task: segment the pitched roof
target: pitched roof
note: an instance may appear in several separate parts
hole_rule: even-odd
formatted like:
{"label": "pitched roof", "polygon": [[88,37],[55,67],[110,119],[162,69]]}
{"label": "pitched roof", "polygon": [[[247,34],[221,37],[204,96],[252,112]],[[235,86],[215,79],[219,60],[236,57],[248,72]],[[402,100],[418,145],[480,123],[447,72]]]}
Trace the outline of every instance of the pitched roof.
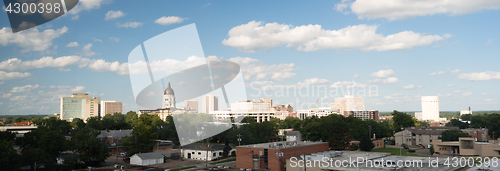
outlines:
{"label": "pitched roof", "polygon": [[124,138],[126,136],[131,136],[132,129],[128,129],[126,130],[101,130],[101,134],[98,135],[97,138],[105,138],[105,137],[117,139],[115,138]]}
{"label": "pitched roof", "polygon": [[410,127],[405,129],[417,135],[421,134],[424,135],[441,135],[442,133],[443,132],[447,130],[460,129],[457,127]]}
{"label": "pitched roof", "polygon": [[156,159],[157,157],[159,158],[164,156],[163,154],[156,152],[152,152],[148,153],[141,153],[133,154],[137,156],[141,159]]}

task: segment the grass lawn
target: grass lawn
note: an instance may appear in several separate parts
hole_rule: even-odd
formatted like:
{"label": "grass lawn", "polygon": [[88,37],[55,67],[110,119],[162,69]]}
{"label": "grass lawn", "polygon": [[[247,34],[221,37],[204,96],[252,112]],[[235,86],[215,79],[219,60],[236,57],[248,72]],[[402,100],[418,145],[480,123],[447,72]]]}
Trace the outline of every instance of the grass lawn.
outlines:
{"label": "grass lawn", "polygon": [[[391,153],[391,155],[399,155],[400,153],[400,149],[398,148],[383,148],[379,149],[375,149],[370,152],[376,152]],[[425,157],[427,156],[423,156],[415,154],[407,153],[408,151],[408,149],[401,149],[401,155],[404,156],[416,156]]]}
{"label": "grass lawn", "polygon": [[185,167],[173,169],[169,170],[171,171],[176,171],[188,169],[194,168],[197,166],[190,166],[189,167]]}
{"label": "grass lawn", "polygon": [[224,163],[227,162],[236,161],[236,158],[230,158],[232,159],[228,159],[215,162],[210,163],[208,163],[213,165],[214,164]]}

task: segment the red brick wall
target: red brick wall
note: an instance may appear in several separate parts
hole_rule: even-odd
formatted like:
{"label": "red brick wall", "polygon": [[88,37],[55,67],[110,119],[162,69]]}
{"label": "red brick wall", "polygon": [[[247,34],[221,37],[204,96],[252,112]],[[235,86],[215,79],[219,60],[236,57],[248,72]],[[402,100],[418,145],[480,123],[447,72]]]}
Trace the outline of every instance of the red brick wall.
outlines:
{"label": "red brick wall", "polygon": [[[285,171],[286,160],[292,157],[298,157],[303,154],[307,155],[313,153],[328,151],[329,149],[328,143],[325,143],[313,145],[303,146],[281,149],[284,156],[280,158],[281,162],[280,164],[277,155],[275,154],[281,150],[275,149],[268,149],[268,170],[279,171],[279,166],[281,165],[281,171]],[[253,169],[252,150],[254,155],[259,155],[260,150],[264,155],[264,149],[262,148],[240,147],[236,147],[236,166],[242,168],[249,168]],[[264,169],[264,160],[260,160],[260,169]]]}

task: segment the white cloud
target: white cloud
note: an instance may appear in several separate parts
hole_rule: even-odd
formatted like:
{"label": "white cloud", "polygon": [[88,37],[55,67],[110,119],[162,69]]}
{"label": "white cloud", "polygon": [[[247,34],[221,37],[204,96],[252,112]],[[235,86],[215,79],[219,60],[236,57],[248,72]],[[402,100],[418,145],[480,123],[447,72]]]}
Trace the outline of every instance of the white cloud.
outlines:
{"label": "white cloud", "polygon": [[118,10],[120,11],[115,11],[112,10],[108,11],[105,15],[105,20],[109,20],[119,18],[124,16],[125,15],[122,11]]}
{"label": "white cloud", "polygon": [[3,93],[0,97],[1,98],[9,98],[13,95],[10,93]]}
{"label": "white cloud", "polygon": [[396,83],[400,81],[395,77],[389,77],[386,79],[382,81],[385,83]]}
{"label": "white cloud", "polygon": [[186,18],[182,18],[177,16],[172,16],[166,17],[164,16],[160,18],[156,20],[155,19],[155,23],[162,25],[168,25],[172,24],[179,23],[183,22],[185,19]]}
{"label": "white cloud", "polygon": [[477,12],[484,10],[495,10],[500,9],[500,1],[494,0],[477,0],[473,1],[467,0],[428,0],[424,1],[420,0],[379,0],[375,1],[371,0],[355,0],[354,2],[348,1],[343,1],[336,6],[337,10],[341,12],[344,12],[348,5],[353,13],[357,14],[359,19],[371,19],[384,18],[390,20],[397,20],[419,16],[429,16],[437,14],[459,15]]}
{"label": "white cloud", "polygon": [[336,88],[345,87],[349,88],[356,87],[364,87],[368,86],[367,84],[359,83],[352,81],[338,81],[336,82],[331,85],[330,84],[330,88]]}
{"label": "white cloud", "polygon": [[380,70],[371,74],[370,76],[374,77],[383,78],[388,77],[394,75],[395,72],[391,69],[387,69],[389,70]]}
{"label": "white cloud", "polygon": [[466,92],[462,92],[463,97],[464,96],[468,96],[472,94],[472,92],[468,91],[464,91]]}
{"label": "white cloud", "polygon": [[4,80],[19,79],[29,77],[31,76],[31,73],[26,73],[28,72],[23,73],[19,72],[10,72],[0,71],[0,80]]}
{"label": "white cloud", "polygon": [[139,22],[128,22],[121,24],[117,23],[117,27],[131,28],[135,28],[139,27],[143,25],[143,23]]}
{"label": "white cloud", "polygon": [[359,76],[359,74],[354,74],[353,78],[358,78]]}
{"label": "white cloud", "polygon": [[20,52],[37,51],[43,51],[49,49],[53,45],[52,40],[60,36],[68,31],[68,28],[64,26],[64,27],[55,30],[53,29],[48,29],[41,32],[36,28],[25,30],[21,32],[13,33],[12,32],[11,28],[4,27],[0,31],[0,45],[5,46],[12,44],[16,44],[18,46],[24,49]]}
{"label": "white cloud", "polygon": [[91,39],[95,42],[99,42],[103,43],[104,42],[100,39],[98,39],[94,37]]}
{"label": "white cloud", "polygon": [[446,69],[448,70],[435,72],[428,74],[428,76],[438,76],[449,73],[454,75],[459,73],[461,71],[458,69],[452,70],[450,69]]}
{"label": "white cloud", "polygon": [[76,42],[71,42],[67,44],[66,47],[76,47],[80,45]]}
{"label": "white cloud", "polygon": [[32,90],[36,89],[40,87],[37,83],[36,85],[29,85],[18,87],[13,87],[11,91],[9,92],[13,93],[28,92]]}
{"label": "white cloud", "polygon": [[453,87],[455,85],[453,84],[450,84],[446,85],[441,86],[443,87]]}
{"label": "white cloud", "polygon": [[495,101],[492,99],[486,99],[483,101],[490,102]]}
{"label": "white cloud", "polygon": [[326,84],[330,82],[326,79],[312,78],[309,79],[307,79],[302,82],[298,82],[297,85],[300,86],[304,86],[319,85]]}
{"label": "white cloud", "polygon": [[120,38],[112,37],[110,37],[109,40],[117,42],[121,41],[120,40]]}
{"label": "white cloud", "polygon": [[412,85],[406,85],[402,87],[405,89],[412,89],[416,86]]}
{"label": "white cloud", "polygon": [[274,81],[282,81],[293,77],[298,74],[291,72],[298,69],[294,63],[284,64],[266,65],[261,61],[256,59],[245,57],[235,57],[228,60],[229,61],[234,62],[240,65],[242,72],[246,81],[253,78],[256,80],[261,80],[267,78]]}
{"label": "white cloud", "polygon": [[436,35],[427,35],[410,31],[404,31],[386,36],[376,33],[378,26],[358,25],[350,26],[337,30],[325,30],[319,25],[305,25],[297,26],[274,23],[269,23],[265,24],[261,22],[251,21],[251,22],[234,27],[228,33],[229,38],[223,40],[221,44],[236,48],[244,52],[255,52],[259,50],[281,47],[281,46],[294,47],[300,51],[313,51],[327,49],[359,49],[363,51],[368,51],[375,50],[380,51],[410,49],[419,46],[429,45],[435,42],[449,38],[451,34],[446,34],[442,36]]}
{"label": "white cloud", "polygon": [[347,14],[350,12],[344,11],[344,10],[348,8],[351,3],[350,0],[342,0],[341,3],[336,4],[334,8],[336,10],[343,13],[343,14]]}
{"label": "white cloud", "polygon": [[80,13],[78,12],[85,11],[83,10],[89,11],[93,9],[99,9],[102,4],[111,2],[111,0],[79,0],[80,4],[79,2],[73,9],[68,12],[69,13],[74,15]]}
{"label": "white cloud", "polygon": [[128,73],[128,65],[127,63],[123,63],[121,64],[118,62],[117,61],[113,62],[106,62],[106,61],[102,59],[99,59],[95,61],[88,65],[88,67],[91,71],[100,72],[115,72],[120,75],[127,75]]}
{"label": "white cloud", "polygon": [[448,97],[452,95],[453,94],[447,93],[449,94],[438,94],[439,97]]}
{"label": "white cloud", "polygon": [[491,93],[483,92],[482,95],[489,95]]}
{"label": "white cloud", "polygon": [[397,100],[394,102],[411,101],[420,100],[418,99],[422,97],[419,95],[405,95],[398,93],[395,94],[389,95],[384,96],[384,99],[395,100]]}
{"label": "white cloud", "polygon": [[79,15],[75,15],[70,18],[73,20],[79,20]]}
{"label": "white cloud", "polygon": [[93,45],[90,43],[86,45],[82,48],[82,55],[87,56],[92,56],[96,54],[96,53],[91,50],[91,49]]}
{"label": "white cloud", "polygon": [[88,63],[89,59],[85,58],[82,58],[78,56],[64,56],[62,57],[57,58],[49,57],[42,57],[42,58],[29,61],[22,61],[21,59],[15,58],[10,59],[0,62],[0,70],[13,71],[24,71],[33,69],[37,69],[49,67],[54,67],[58,68],[67,66],[72,65],[80,65]]}
{"label": "white cloud", "polygon": [[487,45],[491,45],[492,44],[492,40],[490,39],[489,39],[486,44]]}
{"label": "white cloud", "polygon": [[477,81],[492,80],[499,80],[500,78],[500,72],[488,71],[484,72],[478,72],[466,73],[462,73],[457,76],[457,78],[462,79],[473,81]]}

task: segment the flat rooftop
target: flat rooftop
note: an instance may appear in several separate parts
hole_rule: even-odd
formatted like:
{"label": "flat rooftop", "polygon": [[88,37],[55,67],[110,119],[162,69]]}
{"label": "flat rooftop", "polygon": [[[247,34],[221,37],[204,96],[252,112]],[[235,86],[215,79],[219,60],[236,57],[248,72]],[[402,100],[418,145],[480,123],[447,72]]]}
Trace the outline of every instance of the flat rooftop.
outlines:
{"label": "flat rooftop", "polygon": [[328,142],[316,142],[302,141],[296,142],[298,141],[283,141],[279,142],[273,142],[267,143],[255,144],[236,146],[239,147],[254,148],[273,149],[282,149],[299,147],[304,146],[315,145],[327,143]]}

